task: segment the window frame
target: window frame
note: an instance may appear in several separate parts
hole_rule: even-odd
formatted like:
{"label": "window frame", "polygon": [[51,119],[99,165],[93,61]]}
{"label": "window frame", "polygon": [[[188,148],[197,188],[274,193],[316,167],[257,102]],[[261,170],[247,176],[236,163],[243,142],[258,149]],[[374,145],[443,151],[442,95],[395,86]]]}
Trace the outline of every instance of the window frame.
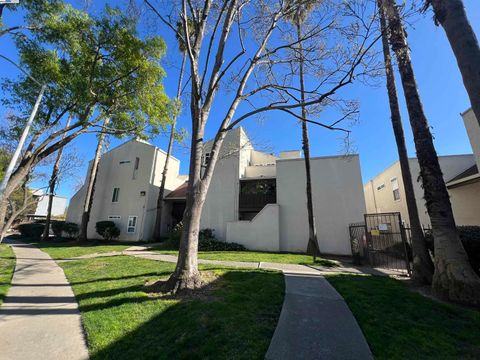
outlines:
{"label": "window frame", "polygon": [[113,187],[112,200],[111,202],[114,203],[118,203],[119,201],[119,196],[120,188],[118,187]]}
{"label": "window frame", "polygon": [[[138,216],[136,215],[129,215],[127,218],[127,234],[135,234],[138,222]],[[134,225],[130,225],[130,221],[131,219],[135,219],[134,221]],[[131,228],[133,228],[133,231],[130,231]]]}

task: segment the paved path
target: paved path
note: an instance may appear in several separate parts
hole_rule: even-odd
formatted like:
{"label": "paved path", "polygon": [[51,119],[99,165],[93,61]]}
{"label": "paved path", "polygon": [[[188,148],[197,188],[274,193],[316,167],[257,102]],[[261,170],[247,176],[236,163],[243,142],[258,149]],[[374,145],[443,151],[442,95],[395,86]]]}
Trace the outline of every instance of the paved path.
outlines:
{"label": "paved path", "polygon": [[342,297],[330,284],[326,279],[319,275],[295,274],[284,273],[286,286],[284,302],[278,323],[265,358],[269,360],[308,360],[312,359],[345,360],[353,360],[374,359],[362,332],[349,308]]}
{"label": "paved path", "polygon": [[0,309],[0,359],[17,360],[43,359],[62,360],[79,360],[88,359],[88,352],[85,341],[78,306],[71,288],[61,268],[45,253],[33,246],[21,243],[10,241],[17,258],[15,271],[12,282],[12,286]]}
{"label": "paved path", "polygon": [[[199,259],[199,263],[214,264],[237,267],[259,268],[283,271],[285,278],[285,297],[278,323],[265,358],[269,360],[311,360],[315,359],[336,360],[355,360],[374,359],[364,336],[356,320],[342,297],[322,275],[327,273],[338,272],[361,273],[363,269],[340,267],[341,268],[314,267],[292,264],[266,263],[268,262],[253,263],[205,260]],[[170,262],[177,262],[176,256],[149,251],[145,247],[135,246],[125,250],[123,254],[154,260]],[[374,274],[379,270],[371,269]]]}

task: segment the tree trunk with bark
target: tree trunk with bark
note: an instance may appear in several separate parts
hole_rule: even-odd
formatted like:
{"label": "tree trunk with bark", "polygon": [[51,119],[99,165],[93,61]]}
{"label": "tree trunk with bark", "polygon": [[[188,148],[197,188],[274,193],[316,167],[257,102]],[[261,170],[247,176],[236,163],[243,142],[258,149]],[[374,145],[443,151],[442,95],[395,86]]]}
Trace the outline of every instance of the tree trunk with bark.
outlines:
{"label": "tree trunk with bark", "polygon": [[[176,293],[183,290],[199,288],[202,283],[201,277],[198,267],[198,238],[200,226],[201,215],[207,192],[210,179],[201,179],[204,128],[202,120],[193,121],[190,157],[189,175],[186,200],[186,205],[183,217],[183,227],[180,241],[179,254],[175,270],[168,280],[162,286],[161,291]],[[197,114],[197,110],[192,110],[192,115]]]}
{"label": "tree trunk with bark", "polygon": [[31,203],[29,200],[28,192],[27,188],[28,176],[22,186],[23,194],[23,201],[22,205],[18,208],[14,208],[13,202],[12,205],[12,212],[10,216],[5,222],[6,223],[2,226],[4,227],[0,229],[0,242],[5,237],[7,232],[12,225],[15,220],[28,208]]}
{"label": "tree trunk with bark", "polygon": [[405,33],[398,8],[393,0],[384,0],[390,32],[390,43],[397,59],[415,144],[420,170],[427,210],[431,221],[435,244],[435,272],[433,278],[432,289],[436,295],[457,302],[472,305],[480,305],[480,279],[471,268],[465,251],[461,243],[456,226],[447,189],[445,184],[430,130],[423,108],[419,94],[414,74]]}
{"label": "tree trunk with bark", "polygon": [[[54,164],[49,182],[49,189],[47,211],[46,220],[45,225],[44,232],[42,236],[42,241],[47,241],[49,236],[49,232],[51,221],[51,216],[54,196],[55,188],[57,183],[58,175],[60,167],[60,163],[64,147],[61,147],[58,151]],[[72,116],[70,115],[67,120],[65,127],[68,128],[71,122]],[[65,139],[66,133],[63,136]]]}
{"label": "tree trunk with bark", "polygon": [[[316,256],[320,254],[315,223],[311,181],[310,152],[308,126],[306,121],[301,121],[302,131],[302,141],[304,156],[306,180],[306,187],[307,209],[308,221],[309,237],[307,247],[307,254],[312,255],[315,262]],[[305,104],[304,64],[304,57],[302,41],[301,26],[300,20],[297,18],[296,22],[299,58],[299,76],[300,86],[301,102]],[[301,106],[302,118],[305,119],[307,118],[306,106]]]}
{"label": "tree trunk with bark", "polygon": [[480,125],[480,47],[476,36],[470,24],[466,14],[462,0],[428,0],[433,8],[436,22],[440,23],[444,29],[457,61],[463,80],[464,85],[467,91],[473,111]]}
{"label": "tree trunk with bark", "polygon": [[405,194],[411,230],[411,235],[413,258],[412,280],[418,284],[431,284],[434,271],[434,266],[425,243],[425,239],[419,218],[418,211],[410,168],[404,133],[399,106],[393,68],[391,58],[388,41],[388,30],[386,24],[385,13],[383,4],[383,0],[378,0],[379,15],[382,34],[382,43],[385,67],[387,91],[388,95],[391,114],[391,120],[397,147]]}
{"label": "tree trunk with bark", "polygon": [[[88,240],[87,235],[88,225],[90,218],[90,213],[93,199],[95,184],[98,172],[98,167],[101,156],[101,152],[106,134],[103,131],[99,136],[94,159],[90,171],[85,197],[83,211],[81,220],[80,231],[78,238],[80,242],[85,242]],[[107,126],[109,122],[109,117],[104,122],[103,127]]]}
{"label": "tree trunk with bark", "polygon": [[[174,116],[173,114],[172,124],[167,151],[165,162],[162,174],[162,176],[157,203],[157,209],[156,218],[153,237],[155,241],[160,241],[162,228],[161,229],[162,224],[164,197],[166,180],[168,171],[168,167],[171,155],[174,140],[175,136],[176,124],[179,109],[175,109]],[[186,58],[186,52],[183,55],[179,78],[176,100],[177,104],[174,105],[177,106],[180,100],[182,83]]]}

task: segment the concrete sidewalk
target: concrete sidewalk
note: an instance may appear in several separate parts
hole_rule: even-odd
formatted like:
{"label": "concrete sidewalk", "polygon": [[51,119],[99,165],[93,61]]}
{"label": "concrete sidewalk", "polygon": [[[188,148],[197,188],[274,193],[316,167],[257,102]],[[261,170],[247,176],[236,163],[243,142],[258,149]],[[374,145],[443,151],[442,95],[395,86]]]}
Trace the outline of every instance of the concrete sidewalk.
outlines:
{"label": "concrete sidewalk", "polygon": [[307,360],[314,359],[343,360],[354,359],[358,360],[373,359],[370,349],[353,315],[342,297],[330,284],[326,279],[319,275],[291,274],[285,273],[286,292],[280,318],[265,358],[269,360],[293,360],[297,359]]}
{"label": "concrete sidewalk", "polygon": [[11,244],[16,256],[16,266],[11,287],[0,309],[0,358],[12,360],[46,359],[65,360],[79,360],[88,359],[88,351],[85,341],[77,302],[62,269],[44,252],[33,246],[12,241],[6,241]]}

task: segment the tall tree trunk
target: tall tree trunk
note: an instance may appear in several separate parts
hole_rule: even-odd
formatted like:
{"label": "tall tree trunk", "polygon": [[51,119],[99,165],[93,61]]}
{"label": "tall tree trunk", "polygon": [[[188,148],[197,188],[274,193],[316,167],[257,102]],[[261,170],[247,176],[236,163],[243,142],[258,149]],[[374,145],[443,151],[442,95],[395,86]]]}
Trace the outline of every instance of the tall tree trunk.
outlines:
{"label": "tall tree trunk", "polygon": [[[201,286],[201,277],[198,267],[198,238],[200,226],[201,215],[207,192],[210,179],[201,179],[202,158],[203,150],[204,122],[201,120],[193,120],[189,174],[186,201],[186,205],[183,217],[183,228],[180,241],[179,254],[175,270],[168,280],[163,286],[163,291],[170,291],[174,293],[186,289],[194,289]],[[198,112],[194,108],[191,115],[196,116]]]}
{"label": "tall tree trunk", "polygon": [[[105,137],[106,134],[103,131],[99,136],[94,158],[88,179],[88,182],[85,197],[80,229],[79,238],[78,236],[79,241],[83,242],[87,242],[87,235],[88,225],[90,218],[90,214],[91,208],[93,201],[94,189],[97,176],[98,172],[98,166]],[[107,126],[110,120],[109,118],[106,118],[103,127]]]}
{"label": "tall tree trunk", "polygon": [[[10,178],[4,191],[0,203],[0,229],[4,229],[6,224],[8,220],[6,217],[7,214],[8,200],[12,193],[28,180],[28,177],[32,168],[31,162],[26,162],[25,164],[21,163],[15,171]],[[0,233],[0,242],[3,240]]]}
{"label": "tall tree trunk", "polygon": [[23,201],[22,205],[18,208],[17,209],[12,206],[12,212],[8,219],[6,220],[4,226],[3,224],[3,228],[0,228],[0,240],[4,238],[5,237],[7,232],[12,225],[15,220],[28,208],[31,203],[28,198],[28,192],[27,187],[28,179],[28,175],[25,181],[22,186],[23,194]]}
{"label": "tall tree trunk", "polygon": [[[304,156],[306,180],[306,189],[307,207],[308,221],[309,237],[307,247],[307,254],[312,255],[315,262],[315,260],[317,255],[319,255],[320,251],[317,238],[315,223],[313,202],[312,195],[311,178],[310,155],[309,139],[308,130],[308,126],[306,121],[301,121],[302,129],[302,140]],[[299,44],[298,48],[299,56],[299,74],[301,98],[301,102],[305,103],[304,65],[304,55],[302,42],[301,24],[298,18],[296,22],[297,34],[297,39]],[[301,110],[303,120],[307,117],[306,107],[302,105]]]}
{"label": "tall tree trunk", "polygon": [[434,266],[425,243],[425,239],[419,218],[417,205],[415,196],[403,128],[400,112],[394,75],[388,41],[388,37],[383,0],[378,0],[378,4],[382,36],[382,43],[385,66],[387,91],[388,95],[391,114],[391,120],[398,151],[400,165],[405,192],[406,201],[411,229],[411,234],[413,258],[412,280],[418,284],[431,284],[434,271]]}
{"label": "tall tree trunk", "polygon": [[[162,174],[162,176],[157,203],[157,209],[156,218],[153,237],[155,241],[160,241],[162,228],[161,229],[162,223],[163,211],[165,187],[169,163],[171,155],[175,134],[176,124],[178,113],[180,109],[176,108],[173,116],[170,136],[167,151],[165,162]],[[178,87],[177,91],[175,107],[179,106],[183,76],[186,57],[186,52],[183,55],[179,77]]]}
{"label": "tall tree trunk", "polygon": [[458,66],[462,75],[464,85],[468,93],[472,108],[480,125],[480,47],[476,36],[468,20],[462,0],[428,0],[433,8],[435,15],[435,19],[441,24],[444,29],[457,61]]}
{"label": "tall tree trunk", "polygon": [[[61,147],[58,151],[54,164],[49,182],[49,190],[48,199],[47,212],[45,226],[44,231],[42,237],[42,241],[48,240],[51,220],[51,216],[54,196],[55,189],[57,182],[61,159],[64,147]],[[66,128],[70,127],[69,126],[73,115],[69,115],[65,127]],[[64,133],[63,137],[64,139],[68,133]]]}
{"label": "tall tree trunk", "polygon": [[433,291],[437,296],[444,297],[457,302],[476,305],[480,305],[480,280],[471,267],[464,249],[459,238],[447,190],[434,146],[432,137],[419,95],[411,61],[405,33],[398,9],[395,4],[394,0],[384,0],[390,32],[390,41],[392,48],[396,55],[413,133],[427,209],[431,221],[435,244],[435,271],[432,286]]}

